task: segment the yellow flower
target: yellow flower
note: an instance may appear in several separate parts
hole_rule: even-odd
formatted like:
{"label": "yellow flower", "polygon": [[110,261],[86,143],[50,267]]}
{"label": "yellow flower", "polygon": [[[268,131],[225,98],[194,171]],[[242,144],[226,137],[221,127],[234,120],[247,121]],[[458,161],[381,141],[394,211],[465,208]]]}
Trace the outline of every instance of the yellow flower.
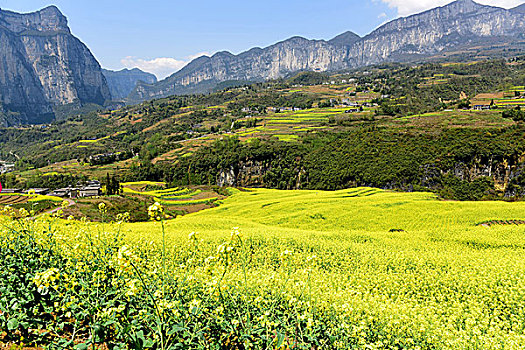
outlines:
{"label": "yellow flower", "polygon": [[282,258],[291,256],[293,253],[292,251],[288,250],[284,250],[281,254],[281,256]]}
{"label": "yellow flower", "polygon": [[11,206],[7,205],[8,206],[5,206],[3,210],[4,214],[12,217],[16,216],[16,212],[15,211]]}
{"label": "yellow flower", "polygon": [[239,227],[234,227],[231,232],[231,237],[232,239],[237,238],[242,238],[242,234],[239,229]]}
{"label": "yellow flower", "polygon": [[50,288],[56,288],[56,285],[53,283],[60,278],[60,274],[59,270],[55,268],[51,268],[43,272],[35,274],[33,281],[37,287],[38,292],[43,295],[48,294]]}
{"label": "yellow flower", "polygon": [[107,208],[105,203],[103,202],[102,202],[98,204],[98,209],[100,213],[105,213],[107,212]]}
{"label": "yellow flower", "polygon": [[116,218],[119,223],[126,222],[128,222],[130,217],[129,211],[124,213],[123,214],[121,213],[117,214]]}
{"label": "yellow flower", "polygon": [[132,279],[134,280],[128,280],[126,283],[126,287],[127,291],[126,291],[125,295],[129,297],[137,295],[139,293],[140,289],[139,290],[140,281],[136,279]]}
{"label": "yellow flower", "polygon": [[129,249],[129,247],[125,245],[119,249],[115,258],[115,262],[118,267],[123,271],[130,271],[132,267],[132,262],[136,262],[140,259]]}
{"label": "yellow flower", "polygon": [[28,217],[30,215],[28,211],[24,208],[21,208],[19,211],[20,216],[23,217]]}
{"label": "yellow flower", "polygon": [[157,202],[154,203],[154,204],[148,207],[148,214],[151,220],[160,221],[164,216],[164,208]]}

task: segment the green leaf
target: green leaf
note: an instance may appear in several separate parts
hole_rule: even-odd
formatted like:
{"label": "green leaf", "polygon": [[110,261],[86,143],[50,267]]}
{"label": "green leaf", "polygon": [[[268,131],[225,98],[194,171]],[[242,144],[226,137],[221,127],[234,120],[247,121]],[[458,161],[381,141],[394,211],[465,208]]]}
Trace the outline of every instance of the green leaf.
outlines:
{"label": "green leaf", "polygon": [[78,344],[73,348],[76,350],[86,350],[88,349],[88,345],[84,343],[80,343],[82,344]]}
{"label": "green leaf", "polygon": [[7,322],[7,326],[8,330],[12,331],[17,329],[19,325],[19,321],[16,319],[11,319]]}
{"label": "green leaf", "polygon": [[277,343],[276,348],[280,348],[284,341],[285,337],[285,335],[280,333],[281,332],[277,332]]}

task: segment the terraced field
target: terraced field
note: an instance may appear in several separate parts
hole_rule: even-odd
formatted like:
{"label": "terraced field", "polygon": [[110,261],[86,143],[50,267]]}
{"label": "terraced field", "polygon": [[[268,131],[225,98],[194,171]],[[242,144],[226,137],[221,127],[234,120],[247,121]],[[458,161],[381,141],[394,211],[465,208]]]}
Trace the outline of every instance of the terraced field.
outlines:
{"label": "terraced field", "polygon": [[0,205],[11,205],[18,204],[27,203],[29,198],[27,196],[17,195],[1,195],[0,193]]}
{"label": "terraced field", "polygon": [[[175,210],[182,210],[186,212],[191,213],[212,207],[217,200],[226,198],[220,194],[215,191],[205,187],[197,188],[190,188],[182,187],[163,189],[158,189],[164,187],[166,183],[156,182],[133,182],[131,183],[123,183],[124,194],[131,194],[149,197],[154,201]],[[156,187],[157,189],[148,190],[148,187]]]}

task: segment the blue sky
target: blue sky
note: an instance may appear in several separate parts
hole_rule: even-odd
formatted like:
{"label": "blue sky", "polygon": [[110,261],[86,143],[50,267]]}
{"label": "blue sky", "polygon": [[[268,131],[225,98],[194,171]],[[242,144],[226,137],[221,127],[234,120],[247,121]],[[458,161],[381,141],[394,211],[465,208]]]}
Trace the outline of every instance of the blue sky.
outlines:
{"label": "blue sky", "polygon": [[[348,30],[364,36],[387,20],[445,4],[452,0],[267,0],[263,1],[245,0],[201,0],[197,1],[161,0],[0,0],[0,8],[20,12],[30,12],[52,4],[58,6],[67,17],[73,33],[88,45],[103,67],[111,69],[138,67],[152,72],[161,78],[179,69],[194,57],[204,53],[209,54],[224,50],[238,53],[255,46],[264,47],[297,34],[312,39],[327,39]],[[507,7],[517,6],[525,0],[481,0],[480,2]]]}

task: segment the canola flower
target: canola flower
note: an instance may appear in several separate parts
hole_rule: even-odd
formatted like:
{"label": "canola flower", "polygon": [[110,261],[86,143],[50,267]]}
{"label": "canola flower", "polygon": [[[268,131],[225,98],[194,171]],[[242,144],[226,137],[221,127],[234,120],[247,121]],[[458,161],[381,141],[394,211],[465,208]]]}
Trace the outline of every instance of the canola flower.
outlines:
{"label": "canola flower", "polygon": [[102,214],[106,214],[107,212],[107,207],[105,203],[103,202],[102,202],[98,204],[98,211]]}
{"label": "canola flower", "polygon": [[164,217],[164,209],[160,203],[156,202],[154,204],[149,206],[148,209],[148,214],[151,220],[157,221],[161,221]]}
{"label": "canola flower", "polygon": [[124,244],[118,251],[115,257],[114,256],[113,264],[123,272],[131,272],[133,263],[138,263],[141,259],[136,255],[134,254],[130,247]]}
{"label": "canola flower", "polygon": [[[485,207],[471,208],[461,203],[439,202],[445,207],[465,206],[473,220],[457,215],[447,229],[431,227],[436,210],[397,217],[397,224],[378,223],[374,231],[348,229],[349,224],[334,232],[327,228],[339,223],[328,216],[315,232],[279,227],[276,219],[259,232],[257,224],[241,231],[232,218],[225,224],[227,210],[222,212],[219,220],[205,213],[165,223],[170,239],[167,252],[161,254],[161,224],[139,223],[128,232],[129,225],[70,222],[44,217],[33,220],[35,232],[17,235],[16,230],[27,220],[15,220],[14,229],[0,231],[0,257],[5,266],[17,266],[0,272],[0,287],[18,303],[8,304],[0,297],[0,326],[4,329],[23,329],[11,319],[13,315],[28,323],[30,329],[46,328],[51,336],[75,327],[74,320],[82,319],[86,326],[76,324],[83,340],[95,348],[119,342],[133,349],[129,339],[135,336],[152,348],[187,347],[205,341],[217,348],[273,348],[308,349],[314,347],[326,349],[525,349],[523,309],[525,297],[524,260],[521,247],[524,227],[477,228],[475,219]],[[370,211],[395,210],[406,205],[402,200],[381,202],[372,197],[352,199],[347,211],[367,200]],[[23,293],[24,288],[10,284],[6,274],[24,276],[34,274],[30,285],[41,304],[34,305]],[[483,202],[484,206],[509,210],[508,217],[518,217],[512,206]],[[408,228],[406,233],[389,233],[390,226]],[[90,337],[88,329],[94,329],[106,338]],[[344,213],[344,218],[357,225],[362,221]],[[298,218],[294,225],[314,220],[308,216]],[[9,261],[25,261],[37,264],[9,265]],[[124,231],[127,236],[111,235],[111,230]],[[411,219],[412,226],[398,224]],[[432,202],[425,197],[423,206]]]}
{"label": "canola flower", "polygon": [[36,274],[33,280],[34,284],[37,286],[37,290],[40,294],[45,295],[49,293],[50,289],[53,289],[57,287],[57,283],[60,277],[60,274],[59,270],[55,268],[51,268],[43,272]]}
{"label": "canola flower", "polygon": [[25,208],[21,208],[20,210],[19,208],[19,213],[20,217],[25,218],[29,217],[30,215],[30,214]]}

